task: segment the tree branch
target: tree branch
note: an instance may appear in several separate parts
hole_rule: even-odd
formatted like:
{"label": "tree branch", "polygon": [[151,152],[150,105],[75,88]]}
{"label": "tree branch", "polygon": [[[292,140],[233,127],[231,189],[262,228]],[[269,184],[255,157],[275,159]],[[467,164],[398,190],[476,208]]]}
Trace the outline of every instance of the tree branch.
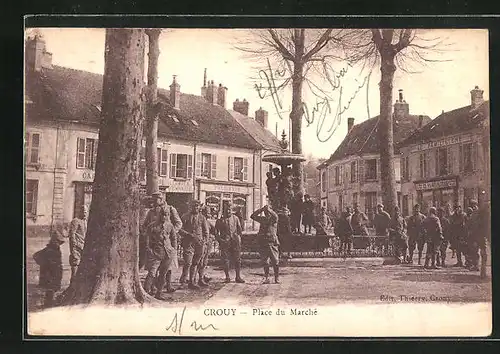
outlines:
{"label": "tree branch", "polygon": [[313,56],[326,46],[328,43],[332,38],[330,36],[333,30],[334,29],[328,29],[330,30],[326,30],[316,43],[316,45],[307,53],[303,56],[303,60],[302,60],[304,63],[311,59],[312,55]]}
{"label": "tree branch", "polygon": [[403,49],[409,46],[410,42],[411,35],[412,33],[412,29],[405,29],[400,37],[399,41],[393,47],[396,53],[400,52]]}
{"label": "tree branch", "polygon": [[372,39],[376,46],[379,51],[381,50],[383,45],[383,41],[381,33],[379,29],[371,29],[373,38]]}
{"label": "tree branch", "polygon": [[268,31],[277,47],[276,48],[280,53],[283,57],[283,58],[287,60],[294,61],[294,57],[290,52],[283,44],[278,37],[277,33],[272,29],[268,29]]}

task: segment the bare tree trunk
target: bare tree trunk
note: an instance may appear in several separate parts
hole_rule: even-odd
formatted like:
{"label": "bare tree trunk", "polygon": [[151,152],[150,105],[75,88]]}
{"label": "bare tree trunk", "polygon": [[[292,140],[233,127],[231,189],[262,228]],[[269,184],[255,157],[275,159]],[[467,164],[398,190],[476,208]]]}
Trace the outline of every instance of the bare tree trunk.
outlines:
{"label": "bare tree trunk", "polygon": [[146,110],[146,169],[146,188],[148,196],[159,190],[158,178],[157,155],[158,112],[155,108],[157,101],[158,62],[159,56],[159,36],[162,29],[146,29],[149,40],[148,65],[148,71],[147,75],[148,83],[148,88],[146,92],[147,107]]}
{"label": "bare tree trunk", "polygon": [[[302,154],[302,141],[301,137],[303,109],[302,92],[302,88],[304,79],[303,74],[304,65],[301,61],[305,51],[305,38],[304,29],[295,29],[295,51],[294,70],[292,78],[292,110],[290,114],[292,129],[292,136],[289,137],[292,149],[292,153]],[[303,163],[295,163],[293,166],[293,175],[297,178],[297,182],[294,188],[294,192],[304,192],[303,169]]]}
{"label": "bare tree trunk", "polygon": [[140,29],[106,29],[105,68],[103,82],[102,111],[103,119],[101,124],[93,194],[88,223],[88,230],[81,263],[74,281],[66,292],[62,304],[126,304],[143,303],[152,299],[143,289],[140,282],[138,268],[139,199],[138,178],[138,162],[142,136],[141,94],[143,83],[145,33]]}
{"label": "bare tree trunk", "polygon": [[396,187],[395,174],[393,166],[394,155],[393,132],[392,101],[393,81],[396,68],[393,55],[380,53],[382,54],[381,63],[380,100],[380,117],[378,129],[378,134],[380,150],[380,167],[382,198],[385,209],[392,215],[394,208],[397,204],[396,197]]}

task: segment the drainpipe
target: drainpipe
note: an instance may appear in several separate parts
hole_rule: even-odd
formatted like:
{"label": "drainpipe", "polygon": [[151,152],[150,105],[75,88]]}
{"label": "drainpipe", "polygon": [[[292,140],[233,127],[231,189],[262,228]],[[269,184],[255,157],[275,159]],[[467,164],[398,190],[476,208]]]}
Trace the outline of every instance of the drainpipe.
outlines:
{"label": "drainpipe", "polygon": [[192,168],[193,188],[193,199],[196,199],[196,194],[198,201],[200,198],[200,189],[199,187],[197,191],[196,184],[196,160],[197,152],[196,154],[197,149],[197,145],[195,142],[193,145],[193,163]]}
{"label": "drainpipe", "polygon": [[[54,194],[56,186],[56,172],[58,164],[58,150],[60,125],[58,122],[57,126],[56,135],[56,146],[54,166],[53,173],[53,188],[52,201],[51,222],[51,230],[52,230],[54,222],[54,207],[55,201],[54,202],[55,197]],[[64,219],[63,217],[63,221],[64,223]]]}

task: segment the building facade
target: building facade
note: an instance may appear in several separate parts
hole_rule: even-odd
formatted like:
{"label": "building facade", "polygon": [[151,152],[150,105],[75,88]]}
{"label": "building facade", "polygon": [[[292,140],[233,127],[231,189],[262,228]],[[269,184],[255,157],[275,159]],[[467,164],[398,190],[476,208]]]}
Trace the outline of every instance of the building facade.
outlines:
{"label": "building facade", "polygon": [[[372,221],[377,203],[382,202],[381,188],[380,161],[378,135],[378,126],[379,116],[377,116],[354,126],[354,118],[347,118],[348,130],[347,135],[332,156],[317,167],[320,173],[320,185],[321,205],[336,214],[357,203]],[[409,104],[404,100],[403,91],[399,89],[399,96],[394,106],[393,123],[395,150],[395,156],[398,156],[397,143],[409,136],[411,132],[425,125],[431,119],[427,116],[421,115],[410,115],[409,110]],[[393,163],[397,185],[398,202],[401,203],[401,178],[399,157],[395,157]]]}
{"label": "building facade", "polygon": [[[267,191],[263,187],[267,165],[261,161],[266,152],[279,150],[278,140],[258,122],[251,118],[252,131],[247,129],[225,108],[225,94],[228,88],[204,81],[202,96],[182,94],[175,77],[169,90],[159,89],[159,101],[163,104],[159,116],[157,155],[159,188],[165,192],[169,203],[177,207],[180,213],[187,211],[189,201],[195,198],[210,206],[214,214],[219,213],[224,203],[230,203],[240,208],[248,226],[252,226],[249,216],[254,209],[265,203]],[[91,201],[99,134],[102,75],[51,65],[51,53],[46,53],[44,41],[38,37],[27,41],[26,46],[25,137],[26,188],[25,205],[27,228],[46,227],[58,222],[69,222],[75,215],[75,211],[84,206],[89,207]],[[139,178],[144,194],[146,181],[145,145],[143,140],[139,164]],[[265,136],[265,145],[261,140]]]}
{"label": "building facade", "polygon": [[425,212],[430,206],[452,208],[455,203],[467,208],[471,199],[478,200],[482,203],[490,201],[489,163],[489,102],[483,100],[483,91],[476,87],[471,92],[471,104],[466,106],[441,114],[420,130],[411,135],[401,143],[402,189],[403,200],[402,208],[410,214],[415,203],[419,203]]}

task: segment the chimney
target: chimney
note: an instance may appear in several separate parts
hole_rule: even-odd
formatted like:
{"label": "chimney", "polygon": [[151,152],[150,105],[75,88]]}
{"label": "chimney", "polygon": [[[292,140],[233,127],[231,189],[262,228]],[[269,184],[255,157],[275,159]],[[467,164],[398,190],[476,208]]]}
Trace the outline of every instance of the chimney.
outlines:
{"label": "chimney", "polygon": [[408,116],[409,114],[409,104],[404,100],[403,91],[402,89],[397,90],[399,91],[398,99],[394,105],[394,118],[397,119],[402,119]]}
{"label": "chimney", "polygon": [[25,55],[26,69],[28,70],[39,71],[43,68],[52,68],[52,53],[46,51],[46,44],[44,40],[41,35],[37,34],[33,37],[28,37],[25,44]]}
{"label": "chimney", "polygon": [[419,129],[422,128],[423,124],[423,118],[425,118],[421,115],[419,115],[418,127]]}
{"label": "chimney", "polygon": [[206,99],[207,99],[207,70],[205,67],[204,71],[203,86],[201,88],[201,96]]}
{"label": "chimney", "polygon": [[268,118],[268,113],[267,111],[262,109],[262,107],[260,107],[255,113],[255,120],[261,124],[264,128],[267,128]]}
{"label": "chimney", "polygon": [[355,119],[351,117],[347,119],[348,127],[348,134],[351,131],[354,125],[354,121]]}
{"label": "chimney", "polygon": [[217,98],[218,91],[214,84],[214,81],[212,80],[210,81],[209,81],[207,89],[207,96],[206,98],[209,103],[216,105],[218,101]]}
{"label": "chimney", "polygon": [[226,99],[227,87],[226,87],[221,84],[219,84],[217,98],[217,104],[222,107],[225,108],[226,108]]}
{"label": "chimney", "polygon": [[172,106],[176,109],[180,109],[180,86],[176,81],[176,75],[173,75],[173,81],[171,85],[170,86],[170,99]]}
{"label": "chimney", "polygon": [[236,101],[233,102],[233,110],[243,115],[248,116],[249,110],[249,102],[246,101],[246,99],[243,99],[243,101],[239,101],[237,98]]}
{"label": "chimney", "polygon": [[483,95],[484,90],[479,89],[478,85],[477,87],[476,85],[474,89],[470,91],[471,95],[471,105],[473,109],[476,108],[484,102]]}

